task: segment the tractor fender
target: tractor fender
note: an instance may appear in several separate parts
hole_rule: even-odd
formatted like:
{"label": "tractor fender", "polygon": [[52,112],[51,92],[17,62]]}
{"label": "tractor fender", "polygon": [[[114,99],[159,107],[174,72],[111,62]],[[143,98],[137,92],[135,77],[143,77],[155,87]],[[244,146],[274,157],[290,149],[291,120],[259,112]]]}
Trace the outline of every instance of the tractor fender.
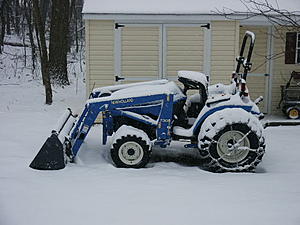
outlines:
{"label": "tractor fender", "polygon": [[251,130],[257,134],[257,136],[262,137],[264,136],[263,131],[263,127],[261,123],[258,118],[249,112],[241,108],[226,108],[224,109],[216,112],[208,116],[203,123],[200,129],[200,131],[198,137],[199,145],[203,144],[199,141],[201,140],[205,137],[211,138],[223,128],[227,125],[232,124],[247,123]]}
{"label": "tractor fender", "polygon": [[144,140],[145,140],[147,145],[149,146],[149,150],[151,149],[152,143],[150,139],[146,133],[144,131],[134,127],[125,125],[122,125],[115,133],[113,136],[112,141],[112,145],[119,139],[128,135],[133,136],[140,137]]}

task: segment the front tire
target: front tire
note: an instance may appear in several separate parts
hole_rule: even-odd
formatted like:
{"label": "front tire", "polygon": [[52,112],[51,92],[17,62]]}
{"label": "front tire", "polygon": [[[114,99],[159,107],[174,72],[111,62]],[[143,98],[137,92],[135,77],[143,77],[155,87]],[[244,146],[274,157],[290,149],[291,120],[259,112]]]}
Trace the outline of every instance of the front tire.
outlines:
{"label": "front tire", "polygon": [[129,135],[125,136],[122,136],[119,140],[118,138],[112,146],[111,153],[111,157],[116,166],[122,168],[142,168],[146,166],[146,165],[149,161],[151,154],[151,150],[149,145],[147,145],[147,142],[140,137],[138,137],[135,135]]}

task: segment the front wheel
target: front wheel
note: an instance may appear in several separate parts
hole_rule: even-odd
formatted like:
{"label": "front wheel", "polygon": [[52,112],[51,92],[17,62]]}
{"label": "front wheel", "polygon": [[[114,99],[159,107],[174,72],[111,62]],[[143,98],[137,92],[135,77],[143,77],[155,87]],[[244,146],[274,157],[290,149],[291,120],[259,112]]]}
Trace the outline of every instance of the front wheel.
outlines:
{"label": "front wheel", "polygon": [[144,140],[140,137],[128,135],[127,136],[120,137],[122,138],[116,140],[112,147],[111,152],[111,156],[113,161],[117,167],[128,168],[140,168],[145,167],[145,166],[149,161],[151,153],[150,147],[145,140]]}

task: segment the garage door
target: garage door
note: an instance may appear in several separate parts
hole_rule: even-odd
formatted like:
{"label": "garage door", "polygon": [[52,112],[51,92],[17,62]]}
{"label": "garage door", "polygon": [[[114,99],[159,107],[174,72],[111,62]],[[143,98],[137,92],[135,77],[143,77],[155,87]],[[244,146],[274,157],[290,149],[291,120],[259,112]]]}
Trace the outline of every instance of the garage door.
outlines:
{"label": "garage door", "polygon": [[152,80],[166,78],[172,80],[177,80],[177,70],[190,70],[203,72],[204,50],[204,30],[207,28],[203,28],[201,24],[186,24],[182,25],[170,24],[118,24],[117,34],[115,38],[115,43],[116,49],[115,51],[116,75],[120,78],[124,79],[116,79],[123,83]]}
{"label": "garage door", "polygon": [[146,25],[128,24],[124,24],[124,26],[121,30],[121,72],[121,76],[125,78],[124,82],[142,81],[158,79],[160,72],[160,25]]}
{"label": "garage door", "polygon": [[203,71],[203,65],[204,39],[204,35],[203,28],[199,25],[188,25],[184,26],[174,25],[164,25],[165,30],[166,34],[166,59],[165,69],[164,71],[167,78],[172,80],[177,78],[177,71],[182,70]]}

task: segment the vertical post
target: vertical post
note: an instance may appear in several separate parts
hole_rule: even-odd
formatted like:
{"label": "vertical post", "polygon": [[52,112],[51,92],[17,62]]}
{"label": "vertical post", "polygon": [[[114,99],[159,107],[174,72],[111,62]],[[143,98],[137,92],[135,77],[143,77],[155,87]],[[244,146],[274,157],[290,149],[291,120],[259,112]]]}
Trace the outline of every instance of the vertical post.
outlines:
{"label": "vertical post", "polygon": [[90,45],[89,40],[90,36],[89,27],[89,21],[91,20],[86,19],[85,22],[85,52],[86,68],[85,72],[86,82],[86,99],[88,99],[91,92],[90,81],[90,65],[89,67],[90,59],[90,55],[89,51]]}
{"label": "vertical post", "polygon": [[165,74],[164,73],[164,49],[163,51],[164,45],[163,46],[164,40],[164,26],[165,25],[161,24],[159,26],[159,68],[158,72],[159,70],[158,78],[160,79],[164,78]]}
{"label": "vertical post", "polygon": [[[115,29],[114,36],[114,70],[115,76],[121,76],[122,78],[121,63],[121,35],[122,29],[121,27],[117,29]],[[117,81],[116,82],[117,84]]]}
{"label": "vertical post", "polygon": [[[205,28],[201,28],[204,29],[204,54],[203,52],[204,57],[204,61],[203,70],[204,74],[210,77],[211,69],[211,47],[212,43],[211,38],[211,29]],[[210,81],[210,78],[209,79]]]}
{"label": "vertical post", "polygon": [[163,73],[162,71],[163,77],[161,78],[168,78],[167,71],[167,43],[168,45],[167,40],[167,27],[166,25],[162,25],[162,34],[163,32],[162,39],[162,49],[161,47],[162,55],[162,67]]}
{"label": "vertical post", "polygon": [[266,76],[267,82],[266,81],[267,91],[267,107],[264,108],[268,109],[266,111],[269,115],[272,111],[272,90],[273,72],[273,66],[274,62],[273,58],[274,54],[274,27],[272,26],[270,26],[268,30],[268,53],[267,53],[269,58],[267,62],[267,69],[269,76]]}

